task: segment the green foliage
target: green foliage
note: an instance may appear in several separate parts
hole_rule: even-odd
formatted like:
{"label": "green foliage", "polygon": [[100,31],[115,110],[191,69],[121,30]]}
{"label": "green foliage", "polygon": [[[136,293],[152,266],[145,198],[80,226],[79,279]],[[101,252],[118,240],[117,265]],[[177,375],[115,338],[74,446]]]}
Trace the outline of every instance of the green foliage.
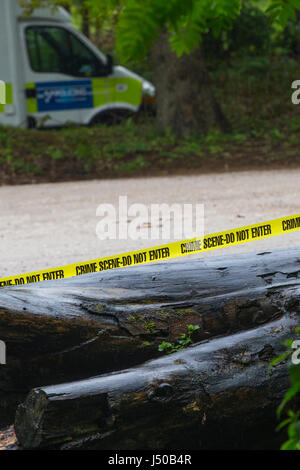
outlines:
{"label": "green foliage", "polygon": [[289,19],[296,21],[296,10],[300,9],[300,0],[272,0],[269,5],[266,11],[270,18],[272,22],[277,22],[283,27],[287,25]]}
{"label": "green foliage", "polygon": [[52,146],[51,145],[48,149],[48,153],[51,157],[51,158],[55,160],[59,160],[63,158],[63,154],[61,150],[62,149],[58,149]]}
{"label": "green foliage", "polygon": [[[277,431],[282,430],[283,428],[287,429],[288,438],[281,447],[281,450],[300,450],[300,410],[295,411],[292,409],[288,409],[286,413],[287,417],[277,426]],[[300,364],[294,364],[290,361],[288,364],[290,379],[290,387],[285,394],[277,410],[277,416],[280,418],[287,405],[295,398],[299,404],[300,392]],[[276,358],[271,362],[270,367],[276,367],[277,364],[283,361],[290,359],[292,354],[295,351],[291,348],[292,340],[285,342],[288,350],[280,356]],[[299,333],[299,327],[295,332]]]}
{"label": "green foliage", "polygon": [[232,28],[225,30],[216,38],[213,34],[209,33],[203,36],[203,41],[206,60],[213,65],[223,59],[233,58],[237,56],[255,57],[258,55],[264,54],[269,50],[271,43],[271,36],[273,32],[273,28],[268,19],[259,9],[243,7],[240,16],[232,23]]}
{"label": "green foliage", "polygon": [[164,341],[159,345],[158,349],[160,352],[164,352],[167,354],[171,354],[178,351],[186,348],[190,345],[193,344],[192,336],[193,332],[199,329],[199,325],[188,325],[187,328],[187,334],[184,333],[180,335],[179,339],[177,340],[176,344]]}
{"label": "green foliage", "polygon": [[165,1],[161,0],[124,0],[124,6],[120,14],[117,29],[117,46],[123,60],[128,60],[132,58],[143,58],[147,53],[162,30],[168,30],[172,49],[180,56],[184,53],[189,53],[198,46],[203,34],[211,31],[217,37],[222,30],[230,27],[233,19],[238,16],[241,4],[240,0],[219,0],[215,2],[208,0],[174,0]]}
{"label": "green foliage", "polygon": [[[300,0],[270,0],[266,2],[258,2],[254,0],[217,0],[213,2],[209,0],[171,0],[167,2],[163,0],[112,0],[107,2],[108,8],[118,8],[117,29],[117,47],[122,60],[126,62],[133,59],[142,60],[152,47],[160,32],[164,30],[169,32],[169,38],[172,49],[180,56],[184,53],[188,53],[197,48],[200,41],[205,40],[208,36],[218,38],[222,41],[225,48],[233,49],[238,44],[239,49],[248,48],[250,53],[261,52],[267,48],[272,29],[269,21],[285,26],[290,19],[294,20],[296,16],[295,10],[300,9]],[[94,0],[88,0],[87,5],[95,10],[103,9],[103,4]],[[267,4],[267,8],[257,7],[261,3]]]}
{"label": "green foliage", "polygon": [[[117,47],[123,61],[128,61],[134,59],[140,60],[145,57],[162,30],[168,30],[172,49],[179,55],[193,51],[208,33],[215,37],[220,37],[225,47],[232,48],[235,43],[241,48],[253,45],[253,53],[261,46],[265,47],[270,29],[267,17],[283,26],[287,25],[288,21],[296,18],[296,10],[300,8],[300,0],[269,0],[264,12],[256,6],[260,3],[254,0],[217,0],[213,2],[209,0],[108,0],[104,2],[97,0],[20,0],[21,4],[26,5],[29,11],[36,7],[49,5],[54,6],[61,4],[80,12],[83,8],[89,12],[89,20],[92,26],[96,20],[98,26],[103,23],[106,17],[117,24]],[[226,33],[232,28],[232,35]],[[225,31],[226,35],[221,36]]]}

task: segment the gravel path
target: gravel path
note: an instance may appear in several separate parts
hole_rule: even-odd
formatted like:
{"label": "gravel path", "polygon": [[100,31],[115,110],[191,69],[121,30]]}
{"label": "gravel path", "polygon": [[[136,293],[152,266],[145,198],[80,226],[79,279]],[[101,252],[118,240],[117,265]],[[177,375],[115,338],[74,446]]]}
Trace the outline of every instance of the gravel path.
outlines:
{"label": "gravel path", "polygon": [[[203,203],[205,210],[205,233],[210,233],[298,213],[300,198],[300,169],[284,170],[232,172],[205,175],[134,179],[105,180],[65,183],[16,186],[1,186],[0,191],[0,277],[68,264],[164,243],[150,240],[118,240],[102,241],[97,238],[96,226],[100,219],[96,214],[97,205],[105,202],[114,204],[118,207],[118,195],[128,195],[128,204],[135,203]],[[276,247],[296,246],[300,244],[300,232],[212,252],[200,256],[217,255],[231,252],[263,250]]]}

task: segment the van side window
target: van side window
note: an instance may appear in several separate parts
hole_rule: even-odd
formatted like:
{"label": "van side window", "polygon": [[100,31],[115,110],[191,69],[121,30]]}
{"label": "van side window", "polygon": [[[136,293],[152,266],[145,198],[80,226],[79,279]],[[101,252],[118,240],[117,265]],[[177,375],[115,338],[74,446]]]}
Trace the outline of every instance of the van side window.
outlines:
{"label": "van side window", "polygon": [[32,70],[38,73],[60,73],[80,77],[102,76],[105,72],[105,67],[89,48],[70,32],[62,27],[48,26],[31,26],[26,29],[26,40],[29,58]]}

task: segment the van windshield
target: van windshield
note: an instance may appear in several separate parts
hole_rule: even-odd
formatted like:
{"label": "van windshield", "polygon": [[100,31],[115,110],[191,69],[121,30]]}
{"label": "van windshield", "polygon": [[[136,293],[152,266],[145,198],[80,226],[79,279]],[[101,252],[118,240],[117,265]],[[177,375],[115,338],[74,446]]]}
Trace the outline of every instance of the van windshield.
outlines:
{"label": "van windshield", "polygon": [[79,77],[100,76],[105,74],[105,66],[97,56],[82,42],[73,34],[65,28],[52,26],[31,26],[26,29],[26,40],[30,64],[33,71],[39,73],[60,73]]}

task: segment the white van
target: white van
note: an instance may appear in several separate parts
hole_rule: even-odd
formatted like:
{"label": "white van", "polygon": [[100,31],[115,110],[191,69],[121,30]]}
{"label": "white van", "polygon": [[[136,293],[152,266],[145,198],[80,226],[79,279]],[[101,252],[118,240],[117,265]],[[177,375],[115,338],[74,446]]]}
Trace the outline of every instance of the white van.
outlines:
{"label": "white van", "polygon": [[105,120],[111,117],[139,111],[144,101],[154,100],[155,90],[151,83],[122,66],[114,66],[111,57],[103,54],[83,35],[71,24],[71,18],[67,11],[60,7],[54,11],[47,8],[36,9],[31,16],[26,15],[16,0],[0,0],[0,80],[6,83],[6,104],[0,104],[0,124],[24,127],[53,127],[62,126],[70,122],[84,125]]}

